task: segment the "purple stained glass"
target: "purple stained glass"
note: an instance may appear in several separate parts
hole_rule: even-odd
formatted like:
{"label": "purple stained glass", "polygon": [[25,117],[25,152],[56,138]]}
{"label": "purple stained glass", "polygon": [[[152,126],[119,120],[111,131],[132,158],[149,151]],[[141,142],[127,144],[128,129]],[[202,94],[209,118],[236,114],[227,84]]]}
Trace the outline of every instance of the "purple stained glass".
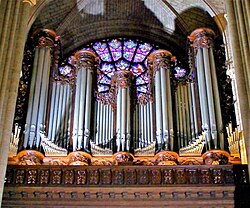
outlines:
{"label": "purple stained glass", "polygon": [[124,47],[131,50],[131,49],[135,50],[137,43],[135,41],[131,40],[126,40],[128,41],[124,41]]}
{"label": "purple stained glass", "polygon": [[104,84],[110,84],[110,79],[105,76],[106,75],[100,74],[98,77],[98,79],[99,83]]}
{"label": "purple stained glass", "polygon": [[138,92],[140,92],[147,93],[148,91],[148,87],[144,85],[145,86],[138,86],[137,88]]}
{"label": "purple stained glass", "polygon": [[186,70],[182,68],[178,67],[175,67],[175,73],[176,71],[175,76],[177,78],[181,78],[185,76],[186,74]]}
{"label": "purple stained glass", "polygon": [[111,51],[113,49],[115,49],[121,48],[122,43],[120,43],[122,42],[117,39],[114,39],[109,42],[109,46],[111,47]]}
{"label": "purple stained glass", "polygon": [[59,71],[61,75],[66,76],[72,76],[72,69],[69,65],[66,65],[59,67]]}
{"label": "purple stained glass", "polygon": [[125,52],[124,50],[124,55],[123,53],[124,58],[128,60],[129,61],[131,61],[133,57],[134,53],[135,52]]}
{"label": "purple stained glass", "polygon": [[112,55],[114,61],[116,61],[122,57],[122,45],[121,41],[118,40],[118,39],[114,39],[110,41],[109,44]]}
{"label": "purple stained glass", "polygon": [[129,64],[130,63],[124,60],[121,60],[115,63],[115,64],[117,68],[117,70],[128,70]]}
{"label": "purple stained glass", "polygon": [[98,88],[98,92],[104,92],[109,90],[109,87],[104,85],[100,85],[99,83]]}
{"label": "purple stained glass", "polygon": [[104,73],[110,78],[113,76],[115,69],[113,64],[109,63],[106,63],[102,64],[102,65],[100,69],[103,73]]}
{"label": "purple stained glass", "polygon": [[136,76],[140,75],[140,74],[146,70],[141,64],[133,64],[131,70],[132,73]]}
{"label": "purple stained glass", "polygon": [[149,53],[152,48],[152,46],[151,45],[147,43],[142,43],[144,44],[140,44],[137,51],[142,53],[146,55]]}
{"label": "purple stained glass", "polygon": [[107,44],[102,42],[96,42],[93,46],[93,47],[99,55],[99,53],[101,53],[105,51],[106,48],[107,50]]}
{"label": "purple stained glass", "polygon": [[149,78],[148,74],[144,74],[142,75],[136,79],[136,85],[139,85],[144,84],[149,82]]}
{"label": "purple stained glass", "polygon": [[146,55],[140,54],[138,53],[135,55],[134,62],[141,62],[145,59]]}
{"label": "purple stained glass", "polygon": [[144,44],[139,44],[139,46],[136,52],[136,54],[134,60],[136,62],[142,62],[148,54],[151,51],[152,47],[151,45],[147,43],[142,43]]}
{"label": "purple stained glass", "polygon": [[117,51],[119,52],[115,51],[110,52],[112,53],[113,60],[116,61],[122,57],[122,55],[121,51]]}

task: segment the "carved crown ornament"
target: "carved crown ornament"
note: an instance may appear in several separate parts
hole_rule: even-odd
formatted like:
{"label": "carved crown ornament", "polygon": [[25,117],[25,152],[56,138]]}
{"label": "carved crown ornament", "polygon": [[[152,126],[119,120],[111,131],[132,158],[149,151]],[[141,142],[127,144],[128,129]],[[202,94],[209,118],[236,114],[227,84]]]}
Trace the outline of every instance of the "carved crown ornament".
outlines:
{"label": "carved crown ornament", "polygon": [[154,74],[159,70],[162,68],[163,69],[170,69],[171,65],[171,61],[172,62],[176,61],[176,57],[172,55],[172,53],[166,50],[158,50],[154,52],[148,57],[148,65],[150,70],[153,71],[153,75]]}
{"label": "carved crown ornament", "polygon": [[202,48],[208,48],[213,47],[213,40],[215,36],[215,34],[213,30],[208,28],[200,28],[193,31],[188,38],[190,40],[192,47],[197,49]]}
{"label": "carved crown ornament", "polygon": [[52,30],[48,29],[38,29],[33,32],[32,37],[37,47],[44,48],[42,47],[56,48],[59,44],[60,46],[60,36],[56,36],[58,35]]}
{"label": "carved crown ornament", "polygon": [[76,61],[75,65],[77,69],[84,68],[88,70],[93,71],[93,69],[98,67],[99,59],[93,52],[85,50],[80,50],[76,52],[74,56],[76,60]]}

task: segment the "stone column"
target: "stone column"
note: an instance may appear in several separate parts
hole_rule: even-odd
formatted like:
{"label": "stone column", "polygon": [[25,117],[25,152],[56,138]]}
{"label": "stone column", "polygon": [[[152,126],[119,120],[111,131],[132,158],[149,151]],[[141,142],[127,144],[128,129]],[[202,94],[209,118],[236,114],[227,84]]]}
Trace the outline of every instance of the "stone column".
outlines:
{"label": "stone column", "polygon": [[[201,28],[192,32],[190,36],[188,37],[191,42],[195,52],[196,56],[196,65],[199,97],[201,113],[202,125],[203,131],[206,130],[208,132],[206,136],[208,147],[208,149],[211,149],[211,142],[213,142],[215,149],[219,148],[224,149],[224,136],[222,132],[222,128],[223,128],[221,111],[219,95],[217,79],[214,59],[213,52],[213,40],[215,33],[210,29],[205,28]],[[219,139],[219,146],[218,143],[218,137]]]}
{"label": "stone column", "polygon": [[173,138],[174,138],[173,125],[172,101],[171,90],[170,70],[171,64],[171,60],[175,58],[169,51],[163,50],[157,50],[151,54],[148,60],[149,62],[149,67],[154,71],[155,89],[155,97],[156,119],[156,136],[157,142],[160,146],[164,144],[166,145],[166,150],[173,150],[174,143]]}
{"label": "stone column", "polygon": [[[250,150],[250,127],[249,129],[250,123],[250,81],[249,64],[250,60],[249,59],[250,55],[249,48],[250,48],[249,43],[249,13],[250,6],[249,1],[240,1],[226,0],[226,9],[228,21],[228,25],[229,43],[232,49],[232,55],[232,59],[236,77],[237,93],[239,98],[238,102],[239,102],[241,116],[243,129],[238,130],[244,130],[244,136],[248,158],[248,164],[250,164],[250,156],[249,158]],[[248,165],[249,173],[250,171],[250,165]],[[240,129],[242,124],[238,124]]]}
{"label": "stone column", "polygon": [[18,87],[22,63],[23,54],[25,42],[27,35],[27,28],[28,20],[31,9],[31,5],[27,3],[23,3],[22,1],[1,1],[0,4],[0,62],[1,66],[0,73],[0,153],[1,151],[0,158],[0,185],[0,198],[2,198],[2,194],[4,182],[6,168],[9,149],[9,141],[12,129]]}
{"label": "stone column", "polygon": [[46,116],[48,93],[50,74],[52,64],[51,63],[51,49],[53,49],[58,41],[58,36],[51,30],[43,29],[34,32],[33,37],[36,41],[36,45],[34,61],[31,80],[29,97],[27,113],[24,134],[24,143],[23,148],[33,149],[32,148],[38,149],[40,145],[41,140],[40,135],[40,131],[44,131]]}
{"label": "stone column", "polygon": [[93,92],[92,88],[93,76],[93,71],[97,66],[97,58],[94,53],[89,51],[82,50],[75,53],[77,73],[76,75],[75,98],[74,106],[73,135],[73,151],[82,149],[87,149],[90,135],[91,110],[93,110],[92,104]]}

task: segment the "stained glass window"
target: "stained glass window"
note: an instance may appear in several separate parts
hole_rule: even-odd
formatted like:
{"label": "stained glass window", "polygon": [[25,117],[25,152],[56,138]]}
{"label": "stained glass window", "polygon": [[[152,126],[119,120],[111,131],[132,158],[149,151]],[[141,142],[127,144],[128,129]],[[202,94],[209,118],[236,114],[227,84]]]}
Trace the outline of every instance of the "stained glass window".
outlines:
{"label": "stained glass window", "polygon": [[175,77],[178,78],[183,78],[186,74],[186,70],[183,68],[177,66],[176,68],[175,66]]}
{"label": "stained glass window", "polygon": [[128,70],[132,72],[135,77],[136,81],[135,81],[137,89],[137,94],[144,93],[148,93],[148,89],[149,77],[147,71],[146,60],[150,53],[157,48],[157,47],[149,43],[131,39],[125,38],[113,38],[115,39],[104,40],[93,43],[84,48],[86,50],[93,51],[99,56],[100,60],[100,70],[97,77],[98,85],[98,93],[104,93],[108,92],[110,88],[111,78],[114,74],[115,71],[124,70]]}

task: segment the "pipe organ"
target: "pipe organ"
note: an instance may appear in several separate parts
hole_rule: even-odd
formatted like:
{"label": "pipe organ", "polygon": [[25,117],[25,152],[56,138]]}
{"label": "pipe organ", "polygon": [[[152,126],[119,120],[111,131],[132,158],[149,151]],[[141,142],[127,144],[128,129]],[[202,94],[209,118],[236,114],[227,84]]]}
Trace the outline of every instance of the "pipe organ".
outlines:
{"label": "pipe organ", "polygon": [[[145,44],[141,44],[136,47],[134,41],[128,40],[122,44],[119,40],[112,40],[110,45],[111,49],[107,50],[107,44],[101,42],[94,45],[93,49],[83,49],[76,52],[68,65],[55,64],[51,52],[57,37],[54,33],[47,31],[45,36],[40,36],[39,43],[35,50],[34,62],[24,136],[23,149],[32,148],[39,149],[41,134],[45,144],[60,152],[82,150],[98,155],[104,155],[122,151],[131,152],[140,155],[145,155],[164,150],[170,151],[193,152],[198,149],[200,155],[205,144],[207,150],[213,149],[224,148],[224,136],[222,132],[222,117],[212,44],[214,33],[211,29],[202,28],[194,31],[188,38],[192,45],[193,55],[195,61],[194,68],[185,71],[185,75],[183,79],[174,78],[174,64],[177,60],[169,51],[160,49],[153,49]],[[96,51],[98,47],[104,47],[100,54]],[[105,66],[108,71],[101,71],[100,66]],[[103,85],[98,77],[106,80]],[[123,52],[116,51],[124,47]],[[104,54],[110,51],[111,55]],[[132,55],[137,51],[141,53]],[[145,56],[142,51],[147,51]],[[134,63],[128,64],[133,59]],[[54,152],[48,148],[48,152]]]}

